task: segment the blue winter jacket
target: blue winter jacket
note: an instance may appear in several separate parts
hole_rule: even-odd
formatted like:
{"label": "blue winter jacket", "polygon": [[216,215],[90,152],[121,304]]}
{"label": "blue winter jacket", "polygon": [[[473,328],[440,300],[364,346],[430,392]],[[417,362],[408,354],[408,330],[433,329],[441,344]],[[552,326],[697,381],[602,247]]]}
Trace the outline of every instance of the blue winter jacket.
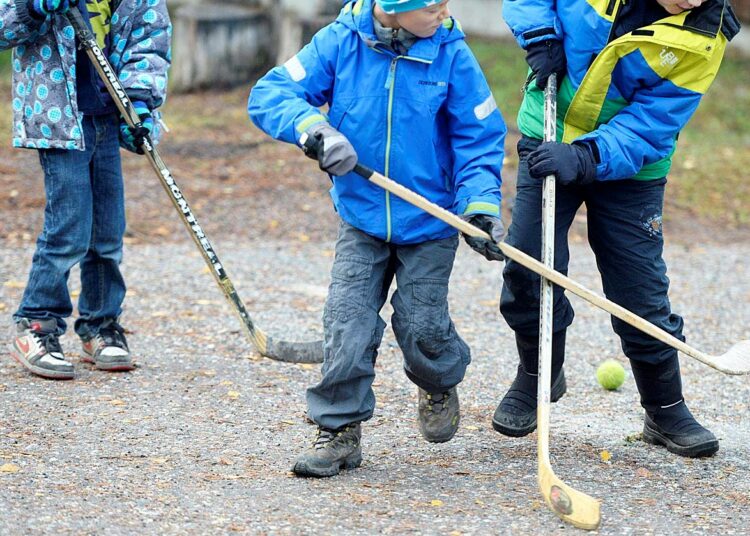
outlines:
{"label": "blue winter jacket", "polygon": [[[727,0],[706,0],[701,7],[671,16],[653,0],[504,0],[502,14],[522,48],[551,38],[563,41],[567,62],[567,73],[560,85],[558,93],[558,138],[566,142],[582,142],[590,144],[597,157],[597,179],[604,180],[634,178],[648,180],[667,176],[679,132],[685,126],[717,74],[727,43],[740,29]],[[518,119],[519,129],[527,136],[542,138],[542,92],[532,83],[527,88]]]}
{"label": "blue winter jacket", "polygon": [[[388,176],[439,205],[458,214],[499,214],[505,125],[478,64],[464,40],[464,35],[456,21],[448,18],[432,38],[418,40],[404,56],[398,56],[377,41],[373,27],[373,0],[359,0],[345,5],[336,21],[319,31],[308,45],[282,66],[274,68],[259,81],[250,94],[248,109],[251,120],[274,138],[298,144],[301,134],[313,124],[327,120],[351,141],[362,163]],[[353,174],[332,178],[331,195],[336,209],[343,220],[372,236],[398,244],[410,244],[452,236],[456,232],[445,223]],[[328,105],[327,114],[317,107]]]}
{"label": "blue winter jacket", "polygon": [[[78,109],[76,86],[76,40],[74,31],[66,17],[58,14],[48,16],[43,20],[34,19],[29,13],[28,0],[0,0],[0,49],[13,48],[13,146],[28,148],[55,148],[73,150],[85,149],[81,123],[83,115]],[[170,60],[171,27],[165,0],[119,0],[111,18],[109,59],[130,99],[145,101],[152,110],[161,105],[165,97],[167,86],[167,71]],[[158,140],[159,132],[157,128],[151,135],[154,141]]]}

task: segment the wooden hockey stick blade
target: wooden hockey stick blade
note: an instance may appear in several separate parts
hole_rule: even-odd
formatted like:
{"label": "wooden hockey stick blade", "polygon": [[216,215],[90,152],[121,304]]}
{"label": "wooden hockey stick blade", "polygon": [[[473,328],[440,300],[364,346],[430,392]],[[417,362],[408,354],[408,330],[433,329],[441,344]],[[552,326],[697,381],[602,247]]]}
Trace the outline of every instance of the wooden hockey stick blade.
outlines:
{"label": "wooden hockey stick blade", "polygon": [[[750,340],[742,340],[725,353],[720,355],[711,355],[701,352],[676,338],[665,331],[628,310],[599,295],[559,272],[547,267],[542,263],[507,243],[502,242],[497,244],[505,256],[565,289],[643,332],[697,360],[721,372],[732,375],[750,374]],[[410,203],[422,209],[467,235],[491,239],[487,233],[389,178],[359,163],[355,169],[357,174]]]}
{"label": "wooden hockey stick blade", "polygon": [[594,530],[600,525],[600,505],[599,501],[588,495],[574,489],[566,484],[555,475],[548,460],[540,460],[538,470],[538,484],[545,501],[552,511],[562,519],[578,528],[589,530]]}

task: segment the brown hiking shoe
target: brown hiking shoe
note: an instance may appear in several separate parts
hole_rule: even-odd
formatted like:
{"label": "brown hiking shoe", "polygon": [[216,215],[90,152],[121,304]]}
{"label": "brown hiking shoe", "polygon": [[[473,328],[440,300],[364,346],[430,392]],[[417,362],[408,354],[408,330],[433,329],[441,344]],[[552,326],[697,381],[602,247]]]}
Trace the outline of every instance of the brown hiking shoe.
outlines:
{"label": "brown hiking shoe", "polygon": [[311,477],[328,477],[336,475],[343,469],[353,469],[360,466],[362,461],[361,442],[361,427],[359,423],[352,423],[336,430],[319,427],[313,445],[302,453],[295,461],[292,471],[298,476]]}
{"label": "brown hiking shoe", "polygon": [[428,393],[419,387],[418,394],[418,420],[421,434],[427,441],[436,443],[447,442],[454,436],[458,428],[460,419],[459,402],[456,386],[447,391],[440,393]]}

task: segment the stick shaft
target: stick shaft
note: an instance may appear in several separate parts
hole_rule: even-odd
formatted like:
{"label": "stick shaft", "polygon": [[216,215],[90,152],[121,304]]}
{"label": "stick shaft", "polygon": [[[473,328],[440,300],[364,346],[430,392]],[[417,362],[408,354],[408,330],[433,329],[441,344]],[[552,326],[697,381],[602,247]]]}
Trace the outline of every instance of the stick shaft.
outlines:
{"label": "stick shaft", "polygon": [[[681,341],[657,326],[615,303],[599,295],[559,272],[546,266],[541,262],[518,249],[504,242],[499,242],[498,246],[505,256],[532,271],[641,331],[699,361],[717,370],[728,373],[735,373],[718,365],[706,354]],[[487,233],[389,178],[359,163],[354,171],[364,178],[423,210],[465,234],[476,237],[492,239]]]}
{"label": "stick shaft", "polygon": [[[549,467],[549,441],[550,395],[553,324],[553,283],[545,277],[540,277],[540,306],[539,337],[537,407],[537,431],[539,474],[541,475],[544,468]],[[543,264],[550,269],[554,269],[555,219],[555,176],[551,175],[544,178],[542,193],[542,227],[541,248]],[[544,142],[556,141],[556,74],[551,74],[548,79],[544,102]]]}
{"label": "stick shaft", "polygon": [[[227,274],[218,256],[169,170],[159,155],[149,136],[145,136],[142,148],[147,159],[159,178],[160,182],[180,216],[181,220],[189,232],[222,292],[239,318],[249,337],[260,354],[273,358],[267,351],[269,347],[269,338],[259,327],[255,326],[244,304]],[[66,14],[77,35],[80,43],[101,78],[121,115],[129,126],[134,127],[140,124],[140,119],[133,108],[127,95],[110,63],[97,44],[95,39],[77,8],[73,7]],[[322,344],[320,356],[314,356],[314,362],[322,362]],[[290,348],[297,343],[284,343]]]}

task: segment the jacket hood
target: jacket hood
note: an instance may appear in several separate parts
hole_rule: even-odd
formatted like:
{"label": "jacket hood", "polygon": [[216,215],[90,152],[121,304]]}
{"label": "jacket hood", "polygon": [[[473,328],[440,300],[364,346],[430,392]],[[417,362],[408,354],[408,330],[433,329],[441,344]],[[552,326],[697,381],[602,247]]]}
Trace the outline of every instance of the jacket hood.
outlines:
{"label": "jacket hood", "polygon": [[[378,42],[374,29],[373,16],[373,6],[374,0],[353,0],[344,5],[337,18],[336,22],[341,24],[358,34],[363,41],[370,47],[375,47]],[[450,17],[443,21],[443,25],[429,38],[421,38],[409,49],[408,56],[428,61],[432,61],[437,55],[439,48],[442,44],[464,39],[465,35],[458,21]]]}

